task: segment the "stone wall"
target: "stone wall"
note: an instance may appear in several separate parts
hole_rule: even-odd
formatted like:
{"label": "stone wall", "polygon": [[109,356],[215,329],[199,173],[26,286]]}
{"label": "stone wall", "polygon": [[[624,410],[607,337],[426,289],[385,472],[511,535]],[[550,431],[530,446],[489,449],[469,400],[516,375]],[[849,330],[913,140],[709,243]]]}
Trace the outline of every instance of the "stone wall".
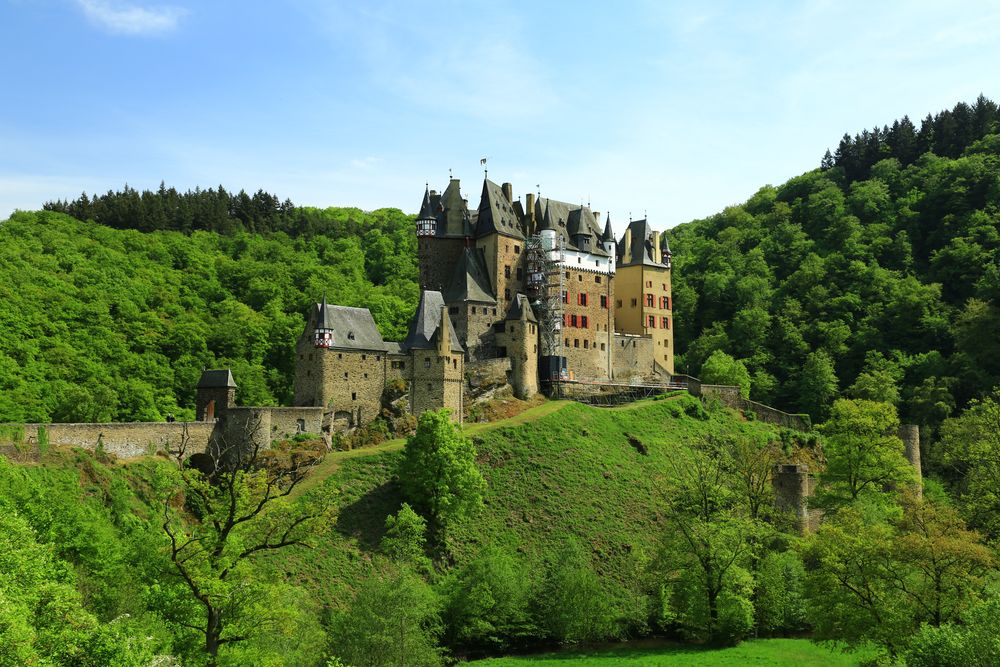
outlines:
{"label": "stone wall", "polygon": [[715,398],[728,407],[746,412],[752,412],[757,419],[779,426],[805,432],[810,431],[812,427],[810,417],[805,414],[794,414],[786,413],[770,406],[742,398],[738,386],[709,385],[696,382],[697,388],[689,379],[688,386],[689,392],[695,395]]}
{"label": "stone wall", "polygon": [[449,311],[456,333],[465,351],[467,361],[491,358],[495,356],[495,342],[492,328],[494,323],[500,318],[498,306],[493,304],[463,302],[449,305]]}
{"label": "stone wall", "polygon": [[465,250],[465,238],[460,238],[417,237],[420,280],[421,289],[445,292],[450,285],[456,266]]}
{"label": "stone wall", "polygon": [[355,426],[369,422],[379,416],[385,383],[386,368],[384,351],[358,351],[339,349],[314,349],[314,353],[320,358],[320,364],[312,368],[321,375],[320,394],[311,402],[298,403],[303,407],[309,406],[324,407],[336,415],[341,413],[351,426]]}
{"label": "stone wall", "polygon": [[822,518],[822,511],[810,508],[808,499],[815,494],[816,479],[810,472],[808,466],[803,464],[780,464],[775,466],[772,472],[772,485],[775,495],[775,509],[784,514],[791,520],[795,529],[802,533],[808,533],[816,530]]}
{"label": "stone wall", "polygon": [[187,451],[195,453],[207,450],[216,422],[133,422],[128,423],[91,423],[24,424],[23,429],[24,443],[29,446],[37,445],[39,437],[39,428],[44,428],[50,446],[78,447],[95,452],[99,446],[103,451],[121,458],[129,458],[148,455],[177,446],[187,438]]}
{"label": "stone wall", "polygon": [[627,382],[650,379],[655,373],[653,363],[653,339],[649,336],[639,336],[621,333],[616,333],[613,340],[612,371],[615,382]]}
{"label": "stone wall", "polygon": [[502,385],[508,383],[508,374],[511,369],[511,358],[499,358],[465,363],[465,375],[470,388],[474,389],[487,388]]}
{"label": "stone wall", "polygon": [[460,353],[451,353],[447,355],[439,355],[436,349],[412,349],[411,353],[410,398],[410,412],[416,416],[427,410],[450,409],[454,419],[458,421],[462,420],[464,376],[464,355]]}

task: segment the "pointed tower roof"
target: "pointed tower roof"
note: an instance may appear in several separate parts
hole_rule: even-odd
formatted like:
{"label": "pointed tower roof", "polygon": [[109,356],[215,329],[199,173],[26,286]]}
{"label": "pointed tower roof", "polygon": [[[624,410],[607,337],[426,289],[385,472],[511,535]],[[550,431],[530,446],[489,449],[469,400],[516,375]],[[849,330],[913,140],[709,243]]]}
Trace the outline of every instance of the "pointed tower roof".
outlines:
{"label": "pointed tower roof", "polygon": [[529,322],[538,322],[526,294],[517,293],[512,301],[505,318],[507,320],[520,320],[524,315]]}
{"label": "pointed tower roof", "polygon": [[238,388],[235,382],[230,369],[225,369],[208,369],[204,370],[198,383],[196,388]]}
{"label": "pointed tower roof", "polygon": [[421,220],[431,220],[435,219],[434,205],[432,205],[429,185],[425,184],[425,192],[418,217]]}
{"label": "pointed tower roof", "polygon": [[321,303],[317,304],[317,318],[316,329],[332,329],[332,322],[329,321],[328,312],[329,308],[325,294],[325,292]]}
{"label": "pointed tower roof", "polygon": [[440,197],[435,214],[438,221],[438,236],[455,237],[464,237],[469,236],[471,231],[469,210],[460,190],[460,183],[459,179],[452,178],[447,187]]}
{"label": "pointed tower roof", "polygon": [[[438,345],[438,336],[441,323],[442,313],[445,303],[441,292],[426,290],[422,292],[417,310],[410,324],[409,332],[401,347],[404,352],[413,349],[436,349]],[[453,327],[448,327],[451,347],[452,352],[462,352],[463,350]]]}
{"label": "pointed tower roof", "polygon": [[669,268],[665,262],[658,262],[655,258],[658,253],[654,253],[653,244],[654,233],[646,219],[631,221],[626,232],[631,234],[631,246],[623,241],[617,245],[617,263],[619,267],[624,267],[639,264],[654,267]]}
{"label": "pointed tower roof", "polygon": [[445,302],[452,303],[471,301],[495,304],[496,300],[492,293],[482,249],[466,248],[455,269],[450,286],[444,294]]}
{"label": "pointed tower roof", "polygon": [[608,213],[604,229],[601,240],[603,242],[615,242],[613,231],[610,219],[610,213]]}

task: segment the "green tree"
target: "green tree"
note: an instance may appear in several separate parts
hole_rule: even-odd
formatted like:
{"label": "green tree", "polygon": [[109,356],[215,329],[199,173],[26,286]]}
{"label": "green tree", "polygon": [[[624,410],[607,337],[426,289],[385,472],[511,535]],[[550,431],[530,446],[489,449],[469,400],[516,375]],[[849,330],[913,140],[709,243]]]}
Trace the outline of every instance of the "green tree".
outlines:
{"label": "green tree", "polygon": [[470,440],[462,436],[459,426],[452,422],[447,410],[424,412],[419,419],[416,433],[407,439],[398,473],[405,497],[427,518],[430,542],[440,552],[446,548],[448,527],[453,521],[476,511],[482,506],[482,496],[485,489],[485,482],[475,463],[476,451]]}
{"label": "green tree", "polygon": [[[285,614],[280,601],[277,588],[255,576],[253,560],[263,554],[308,544],[327,508],[321,501],[302,507],[289,502],[289,496],[321,458],[326,449],[321,445],[284,449],[265,449],[259,432],[260,424],[251,420],[243,430],[233,430],[215,443],[198,466],[179,470],[177,476],[163,481],[163,529],[169,541],[168,554],[172,567],[190,594],[173,609],[174,621],[201,634],[204,654],[210,667],[216,666],[221,648],[251,639],[279,623]],[[186,506],[193,516],[185,517],[174,508]]]}
{"label": "green tree", "polygon": [[413,511],[409,504],[404,503],[396,514],[387,517],[385,525],[386,531],[381,542],[381,551],[388,557],[394,561],[408,564],[421,571],[428,570],[430,564],[425,554],[426,536],[426,521]]}
{"label": "green tree", "polygon": [[382,562],[376,564],[369,576],[361,583],[351,603],[333,618],[331,633],[332,651],[351,667],[432,667],[442,664],[442,651],[437,645],[437,639],[441,634],[439,597],[421,578],[406,568]]}
{"label": "green tree", "polygon": [[607,640],[617,636],[616,610],[611,599],[603,589],[600,577],[594,572],[588,555],[581,544],[574,539],[567,539],[557,549],[547,567],[545,577],[540,586],[536,605],[539,623],[551,638],[562,643],[574,643]]}
{"label": "green tree", "polygon": [[740,393],[743,398],[749,398],[751,386],[750,375],[743,361],[735,359],[721,350],[715,350],[701,366],[700,379],[707,384],[732,385],[740,387]]}
{"label": "green tree", "polygon": [[899,422],[895,408],[891,404],[860,400],[839,399],[834,403],[829,420],[818,428],[825,437],[824,453],[827,459],[826,470],[822,473],[821,480],[827,501],[835,505],[857,500],[864,491],[877,492],[891,485],[899,486],[914,481],[914,471],[905,458],[903,441],[898,437]]}
{"label": "green tree", "polygon": [[798,406],[815,419],[824,419],[829,412],[829,405],[837,393],[838,382],[832,359],[825,350],[818,350],[808,355],[801,369],[797,383],[798,401]]}

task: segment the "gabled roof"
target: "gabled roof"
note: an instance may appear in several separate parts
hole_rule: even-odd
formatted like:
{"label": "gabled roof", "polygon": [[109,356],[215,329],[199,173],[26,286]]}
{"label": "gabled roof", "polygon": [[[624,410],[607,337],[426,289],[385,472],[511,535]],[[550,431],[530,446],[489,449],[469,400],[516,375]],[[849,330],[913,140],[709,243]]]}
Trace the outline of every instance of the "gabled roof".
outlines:
{"label": "gabled roof", "polygon": [[622,267],[634,265],[642,265],[663,268],[668,268],[667,263],[657,263],[654,259],[652,240],[653,231],[646,219],[631,221],[628,228],[631,233],[630,256],[625,256],[626,250],[625,235],[619,242],[617,246],[617,266]]}
{"label": "gabled roof", "polygon": [[505,318],[507,320],[520,320],[524,313],[528,321],[533,322],[538,322],[527,296],[519,292],[512,301]]}
{"label": "gabled roof", "polygon": [[520,239],[524,238],[521,219],[516,211],[512,202],[508,201],[502,187],[488,179],[484,179],[475,232],[476,238],[492,234],[502,234]]}
{"label": "gabled roof", "polygon": [[[553,229],[562,237],[564,247],[573,250],[585,251],[595,255],[608,257],[608,253],[601,247],[602,232],[592,211],[587,207],[540,197],[536,200],[536,218],[543,221],[539,229]],[[581,235],[590,239],[590,247],[581,247]]]}
{"label": "gabled roof", "polygon": [[496,300],[492,293],[482,249],[466,248],[457,265],[450,284],[444,295],[445,301],[450,304],[469,301],[495,304]]}
{"label": "gabled roof", "polygon": [[[421,293],[420,301],[416,312],[411,322],[409,332],[401,347],[404,352],[413,349],[436,349],[442,314],[445,304],[441,292],[426,290]],[[448,327],[450,334],[452,351],[462,353],[463,349],[453,327]]]}
{"label": "gabled roof", "polygon": [[440,196],[436,206],[435,215],[438,221],[437,236],[458,237],[470,236],[472,228],[470,222],[470,216],[468,207],[460,191],[460,180],[452,178],[445,190]]}
{"label": "gabled roof", "polygon": [[369,310],[365,308],[357,308],[335,305],[327,305],[324,298],[324,302],[315,304],[315,316],[316,328],[320,328],[320,322],[323,328],[332,330],[331,348],[383,351],[386,347]]}
{"label": "gabled roof", "polygon": [[237,386],[235,382],[230,369],[222,369],[204,370],[198,383],[196,388],[236,388]]}

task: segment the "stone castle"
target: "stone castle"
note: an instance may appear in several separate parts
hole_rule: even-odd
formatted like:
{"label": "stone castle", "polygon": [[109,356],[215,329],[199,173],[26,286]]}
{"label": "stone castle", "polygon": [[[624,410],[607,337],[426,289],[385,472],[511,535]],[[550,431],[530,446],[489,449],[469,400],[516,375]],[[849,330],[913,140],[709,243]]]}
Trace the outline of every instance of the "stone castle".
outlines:
{"label": "stone castle", "polygon": [[601,215],[588,207],[527,194],[524,202],[513,197],[513,186],[484,179],[478,207],[471,209],[454,177],[442,193],[426,188],[416,222],[421,297],[404,342],[384,342],[368,309],[316,303],[296,347],[294,403],[300,407],[323,407],[326,430],[362,425],[380,416],[387,387],[406,384],[411,414],[447,407],[458,421],[463,415],[467,372],[500,364],[516,397],[525,399],[556,384],[667,384],[674,370],[671,288],[671,254],[666,237],[652,229],[646,220],[630,221],[620,240],[613,233],[609,215],[601,226]]}

